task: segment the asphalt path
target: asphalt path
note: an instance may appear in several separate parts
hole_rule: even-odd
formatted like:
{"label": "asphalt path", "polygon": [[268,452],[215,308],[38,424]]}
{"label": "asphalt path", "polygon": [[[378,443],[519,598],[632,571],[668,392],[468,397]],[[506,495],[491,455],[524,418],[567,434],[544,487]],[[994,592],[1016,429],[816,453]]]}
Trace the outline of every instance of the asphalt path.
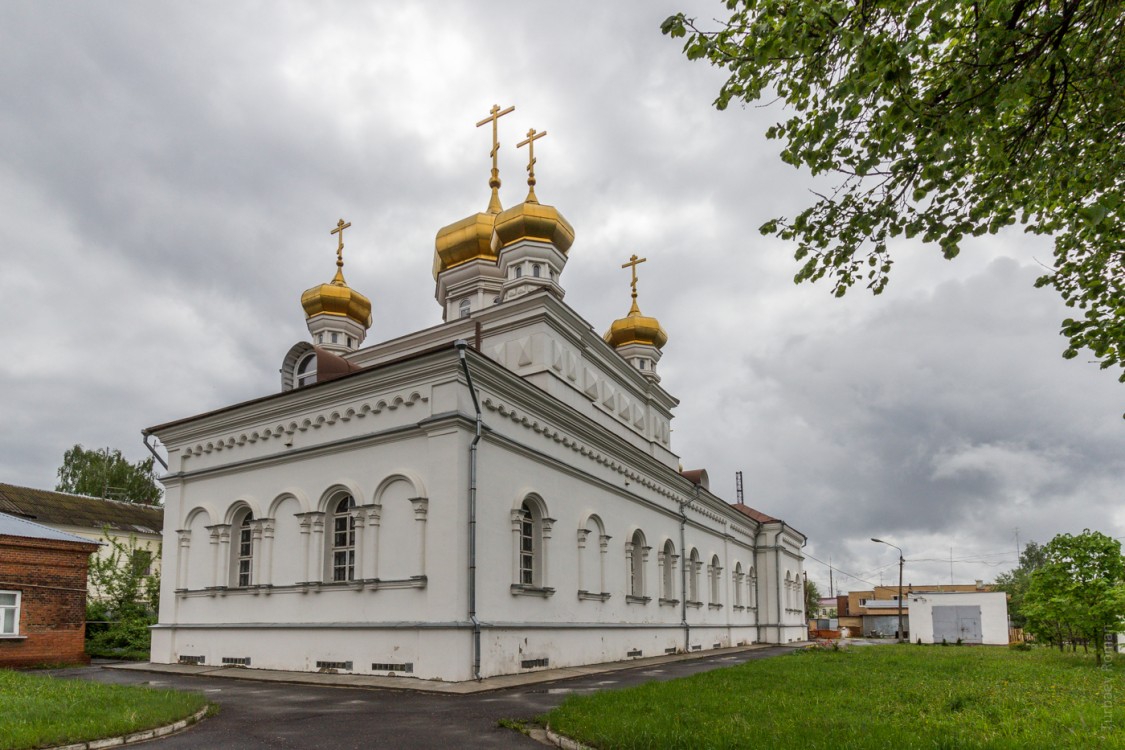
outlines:
{"label": "asphalt path", "polygon": [[528,720],[560,704],[569,695],[621,688],[646,682],[668,680],[790,652],[791,647],[769,648],[621,670],[471,695],[438,695],[407,691],[268,683],[240,679],[107,669],[98,666],[50,671],[54,676],[200,692],[219,706],[218,714],[183,732],[157,742],[162,750],[194,749],[225,750],[348,748],[456,749],[465,748],[543,748],[535,740],[497,724],[500,719]]}

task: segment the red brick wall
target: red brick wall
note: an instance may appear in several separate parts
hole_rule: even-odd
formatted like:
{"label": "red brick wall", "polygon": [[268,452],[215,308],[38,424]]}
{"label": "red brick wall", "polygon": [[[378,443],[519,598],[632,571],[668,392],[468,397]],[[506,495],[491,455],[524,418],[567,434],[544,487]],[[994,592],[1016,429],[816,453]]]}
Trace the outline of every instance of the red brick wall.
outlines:
{"label": "red brick wall", "polygon": [[55,662],[85,663],[89,660],[84,651],[84,633],[88,559],[96,544],[5,536],[0,536],[0,590],[12,590],[21,592],[19,635],[25,639],[0,639],[0,666],[29,666]]}

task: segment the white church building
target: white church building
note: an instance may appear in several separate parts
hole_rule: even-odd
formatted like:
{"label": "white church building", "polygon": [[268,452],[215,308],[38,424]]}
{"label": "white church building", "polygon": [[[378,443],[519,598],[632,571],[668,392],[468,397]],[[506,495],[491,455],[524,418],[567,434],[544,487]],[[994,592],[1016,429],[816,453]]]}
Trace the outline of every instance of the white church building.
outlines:
{"label": "white church building", "polygon": [[782,643],[805,639],[802,534],[785,522],[712,494],[705,470],[683,471],[669,441],[676,399],[661,387],[658,366],[667,336],[657,319],[642,315],[637,304],[635,255],[631,260],[633,306],[602,335],[565,303],[561,277],[575,233],[558,209],[539,203],[534,190],[534,131],[529,132],[529,193],[523,202],[502,211],[496,156],[498,108],[492,108],[493,162],[488,207],[437,232],[433,273],[444,324],[364,347],[372,319],[370,301],[343,280],[343,220],[338,225],[336,278],[306,291],[301,300],[312,339],[294,345],[282,361],[281,392],[144,430],[167,449],[163,575],[158,624],[152,630],[152,661],[305,671],[321,670],[459,681],[526,671],[765,642]]}

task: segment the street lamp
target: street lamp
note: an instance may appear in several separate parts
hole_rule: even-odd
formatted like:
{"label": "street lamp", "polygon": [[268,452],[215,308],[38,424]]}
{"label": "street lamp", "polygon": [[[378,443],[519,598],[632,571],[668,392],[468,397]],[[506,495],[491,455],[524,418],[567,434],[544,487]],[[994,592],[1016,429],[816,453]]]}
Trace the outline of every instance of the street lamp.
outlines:
{"label": "street lamp", "polygon": [[902,549],[898,546],[877,538],[870,538],[873,542],[885,544],[894,548],[899,551],[899,575],[898,598],[898,642],[903,642],[905,633],[903,619],[903,571],[904,559]]}

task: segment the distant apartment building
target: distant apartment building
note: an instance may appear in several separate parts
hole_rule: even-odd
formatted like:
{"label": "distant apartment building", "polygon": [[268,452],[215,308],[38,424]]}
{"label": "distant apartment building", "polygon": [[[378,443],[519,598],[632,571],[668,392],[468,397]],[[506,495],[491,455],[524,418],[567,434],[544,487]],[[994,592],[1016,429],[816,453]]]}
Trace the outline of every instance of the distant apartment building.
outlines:
{"label": "distant apartment building", "polygon": [[[839,626],[852,637],[877,637],[898,638],[898,604],[899,587],[895,585],[875,586],[872,590],[854,591],[836,597],[836,603]],[[930,593],[958,593],[991,591],[991,586],[979,580],[971,584],[929,584],[921,585],[909,584],[903,586],[903,601],[902,605],[904,638],[910,638],[909,610],[911,597],[919,594]]]}

